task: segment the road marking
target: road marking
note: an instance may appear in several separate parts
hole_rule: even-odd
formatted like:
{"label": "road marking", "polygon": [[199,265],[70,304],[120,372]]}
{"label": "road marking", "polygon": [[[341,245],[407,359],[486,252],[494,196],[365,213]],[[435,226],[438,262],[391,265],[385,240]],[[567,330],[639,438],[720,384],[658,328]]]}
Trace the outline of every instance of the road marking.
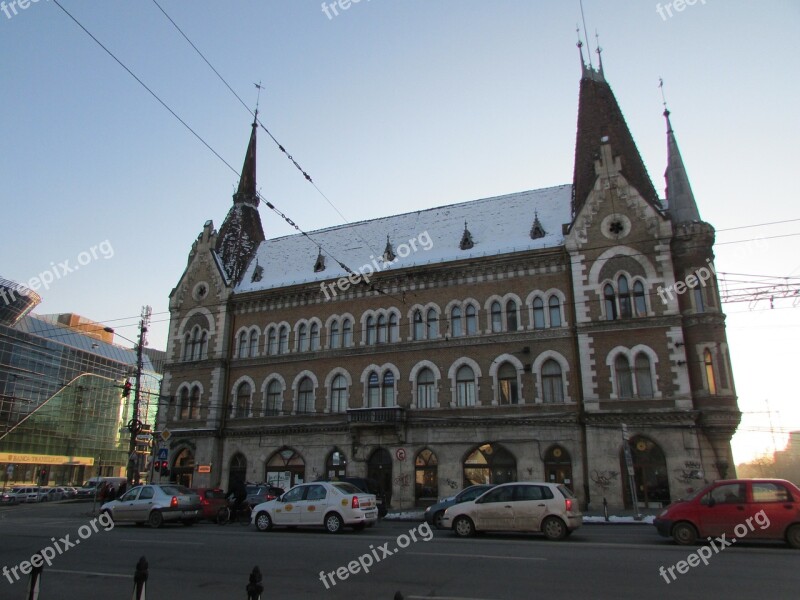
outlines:
{"label": "road marking", "polygon": [[113,573],[101,572],[87,571],[83,571],[60,569],[47,568],[45,573],[57,573],[68,574],[85,575],[107,577],[114,577],[128,579],[132,580],[134,576],[130,575],[125,575]]}
{"label": "road marking", "polygon": [[449,553],[419,552],[403,552],[403,555],[437,556],[448,557],[473,558],[499,559],[508,560],[519,560],[542,561],[547,561],[547,558],[535,557],[526,557],[504,556],[493,555],[473,554]]}
{"label": "road marking", "polygon": [[492,599],[478,598],[454,597],[452,596],[444,597],[436,595],[438,596],[405,596],[403,597],[409,600],[428,600],[432,599],[439,600],[490,600]]}

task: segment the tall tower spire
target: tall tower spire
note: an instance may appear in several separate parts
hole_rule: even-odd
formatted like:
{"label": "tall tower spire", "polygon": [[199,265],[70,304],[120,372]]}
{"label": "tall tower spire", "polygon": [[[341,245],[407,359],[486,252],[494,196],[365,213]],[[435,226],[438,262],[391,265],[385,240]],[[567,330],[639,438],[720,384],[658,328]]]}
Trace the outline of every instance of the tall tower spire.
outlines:
{"label": "tall tower spire", "polygon": [[[672,220],[676,224],[701,221],[700,216],[673,130],[670,119],[670,113],[664,101],[664,116],[666,121],[668,150],[667,167],[665,171],[667,208],[668,213]],[[661,81],[659,87],[663,89],[663,81]]]}
{"label": "tall tower spire", "polygon": [[228,277],[230,285],[237,285],[247,266],[265,237],[258,209],[259,200],[256,188],[256,136],[258,124],[256,111],[237,191],[233,196],[233,204],[220,228],[215,248]]}

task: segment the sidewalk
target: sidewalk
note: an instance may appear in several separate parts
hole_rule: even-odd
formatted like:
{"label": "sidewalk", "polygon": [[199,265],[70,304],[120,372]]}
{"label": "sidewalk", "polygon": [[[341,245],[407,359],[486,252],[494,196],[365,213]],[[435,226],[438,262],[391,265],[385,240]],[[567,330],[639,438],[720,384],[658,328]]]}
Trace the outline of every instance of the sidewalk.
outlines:
{"label": "sidewalk", "polygon": [[[661,511],[652,509],[644,510],[643,508],[639,519],[633,510],[615,510],[614,514],[610,514],[607,522],[601,510],[597,511],[591,510],[583,513],[583,524],[601,524],[605,525],[626,524],[637,524],[652,525],[654,518]],[[416,508],[406,509],[390,510],[383,520],[396,521],[424,521],[424,509]]]}

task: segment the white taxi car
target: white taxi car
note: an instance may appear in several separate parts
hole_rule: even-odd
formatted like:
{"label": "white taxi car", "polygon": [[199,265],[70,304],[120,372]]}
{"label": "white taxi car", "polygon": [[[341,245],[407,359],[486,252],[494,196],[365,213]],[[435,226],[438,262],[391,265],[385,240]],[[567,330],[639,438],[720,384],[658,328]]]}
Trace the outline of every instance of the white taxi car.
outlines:
{"label": "white taxi car", "polygon": [[329,533],[338,533],[345,525],[361,531],[365,526],[374,524],[379,519],[375,495],[365,493],[348,482],[313,482],[296,486],[278,498],[256,505],[252,510],[251,522],[261,531],[268,531],[274,526],[324,526]]}
{"label": "white taxi car", "polygon": [[542,532],[548,539],[557,540],[565,538],[582,524],[582,515],[578,506],[578,500],[565,485],[543,482],[516,482],[499,485],[487,491],[473,501],[466,502],[449,507],[442,518],[442,528],[451,528],[459,537],[470,537],[478,531],[499,531]]}

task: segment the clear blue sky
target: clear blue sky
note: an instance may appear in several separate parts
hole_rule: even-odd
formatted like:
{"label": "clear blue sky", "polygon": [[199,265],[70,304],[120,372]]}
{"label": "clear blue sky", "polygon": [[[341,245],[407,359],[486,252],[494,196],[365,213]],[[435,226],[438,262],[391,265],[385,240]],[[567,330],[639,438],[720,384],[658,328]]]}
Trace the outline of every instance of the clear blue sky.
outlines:
{"label": "clear blue sky", "polygon": [[[255,102],[254,82],[262,81],[261,118],[349,221],[571,182],[580,72],[575,41],[580,12],[577,0],[361,0],[329,20],[317,0],[158,1],[249,105]],[[0,78],[4,100],[0,118],[3,238],[0,276],[23,282],[67,260],[73,267],[81,256],[87,264],[50,284],[39,312],[74,312],[110,324],[132,339],[141,305],[154,306],[151,347],[165,348],[168,294],[183,271],[190,246],[208,218],[221,225],[238,179],[53,3],[41,0],[8,17],[0,11]],[[793,157],[800,134],[796,108],[800,90],[794,40],[800,27],[800,3],[790,0],[707,0],[660,17],[655,2],[636,0],[584,0],[591,43],[599,29],[605,69],[657,189],[663,195],[666,141],[658,79],[662,76],[674,126],[703,218],[718,228],[718,243],[800,232],[800,222],[725,231],[729,228],[800,218]],[[250,116],[150,0],[60,1],[238,171],[249,134]],[[773,448],[765,402],[768,398],[778,430],[800,429],[796,383],[798,309],[778,300],[770,311],[767,303],[728,305],[728,335],[741,409],[746,413],[733,447],[738,461]],[[341,223],[341,218],[263,134],[259,138],[258,181],[261,192],[307,231]],[[800,275],[798,236],[717,246],[716,267],[721,272],[779,276]],[[293,230],[262,207],[267,237],[290,234]],[[80,254],[107,240],[114,253],[95,251],[96,261]]]}

